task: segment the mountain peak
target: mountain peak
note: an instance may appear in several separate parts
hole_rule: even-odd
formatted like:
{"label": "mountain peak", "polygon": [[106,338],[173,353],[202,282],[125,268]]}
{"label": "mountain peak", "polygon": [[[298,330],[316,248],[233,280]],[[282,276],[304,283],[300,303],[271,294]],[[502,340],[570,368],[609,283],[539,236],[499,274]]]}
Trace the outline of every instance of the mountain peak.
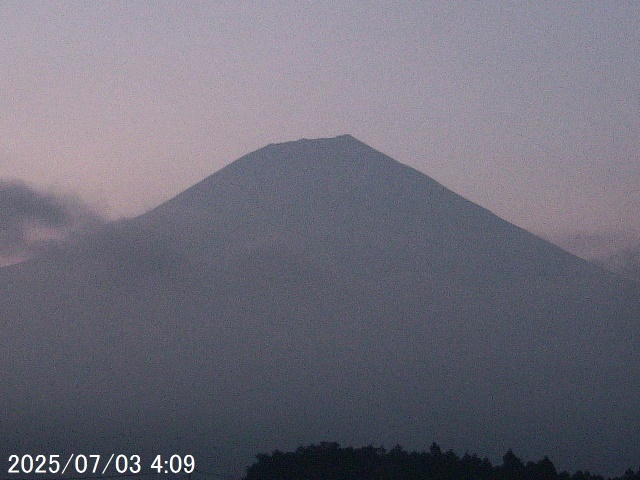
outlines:
{"label": "mountain peak", "polygon": [[331,151],[333,156],[343,156],[350,151],[354,153],[358,150],[361,155],[364,149],[374,152],[373,148],[349,134],[345,134],[334,137],[308,138],[297,139],[297,140],[270,144],[248,155],[248,156],[265,152],[274,152],[279,155],[283,154],[287,155],[308,155],[313,152],[317,153]]}
{"label": "mountain peak", "polygon": [[364,143],[349,134],[343,134],[333,137],[305,138],[291,141],[274,143],[267,145],[269,146],[283,146],[299,144],[316,144],[327,143],[332,144],[348,142],[356,142],[362,144]]}
{"label": "mountain peak", "polygon": [[255,204],[261,206],[276,200],[292,205],[300,202],[305,204],[316,200],[318,209],[329,207],[324,201],[331,197],[331,203],[343,204],[357,196],[361,200],[370,193],[378,192],[385,197],[399,197],[431,191],[432,197],[438,197],[446,190],[454,202],[463,200],[429,177],[391,158],[348,134],[329,138],[303,139],[269,145],[241,157],[159,207],[154,211],[178,208],[217,209],[221,198],[235,198],[238,203],[244,202],[249,210],[249,206]]}

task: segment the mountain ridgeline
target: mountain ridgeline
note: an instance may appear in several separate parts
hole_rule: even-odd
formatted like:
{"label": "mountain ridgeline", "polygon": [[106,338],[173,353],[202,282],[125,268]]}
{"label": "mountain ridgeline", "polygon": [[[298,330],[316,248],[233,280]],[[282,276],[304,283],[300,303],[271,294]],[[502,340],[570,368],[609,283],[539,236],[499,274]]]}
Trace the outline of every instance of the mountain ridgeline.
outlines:
{"label": "mountain ridgeline", "polygon": [[112,224],[77,242],[0,271],[1,372],[0,407],[7,413],[0,427],[0,442],[13,451],[108,451],[193,453],[202,466],[217,464],[231,472],[241,472],[256,451],[290,448],[330,438],[345,444],[398,444],[422,450],[433,437],[459,450],[482,451],[496,459],[510,447],[531,459],[548,455],[558,468],[615,474],[637,465],[640,448],[640,285],[604,271],[511,224],[459,196],[428,177],[347,136],[270,145],[245,156],[144,215]]}

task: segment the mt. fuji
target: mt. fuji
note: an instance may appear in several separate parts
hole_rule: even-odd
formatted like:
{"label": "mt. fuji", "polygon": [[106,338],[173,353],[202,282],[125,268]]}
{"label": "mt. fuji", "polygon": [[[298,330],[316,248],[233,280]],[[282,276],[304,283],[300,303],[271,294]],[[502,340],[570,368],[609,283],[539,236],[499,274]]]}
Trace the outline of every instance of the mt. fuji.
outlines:
{"label": "mt. fuji", "polygon": [[637,465],[640,448],[640,285],[598,268],[509,223],[452,192],[425,175],[399,163],[346,134],[339,137],[270,145],[243,157],[141,217],[110,224],[91,235],[20,264],[0,269],[0,368],[2,372],[0,441],[9,453],[124,452],[141,454],[192,453],[202,469],[221,467],[225,472],[240,473],[255,453],[329,440],[352,445],[369,444],[423,449],[434,441],[457,451],[472,451],[498,459],[509,447],[525,459],[549,456],[559,469],[584,469],[614,475]]}

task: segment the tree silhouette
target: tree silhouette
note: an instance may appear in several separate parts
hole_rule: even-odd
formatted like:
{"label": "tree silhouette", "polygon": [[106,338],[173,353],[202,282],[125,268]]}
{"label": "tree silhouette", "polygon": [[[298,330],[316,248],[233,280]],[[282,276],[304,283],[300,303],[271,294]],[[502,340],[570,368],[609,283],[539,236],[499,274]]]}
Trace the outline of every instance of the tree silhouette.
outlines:
{"label": "tree silhouette", "polygon": [[[502,465],[493,466],[487,458],[481,459],[477,455],[466,453],[460,458],[452,449],[444,453],[438,444],[433,443],[428,452],[407,452],[399,444],[387,451],[382,447],[369,446],[358,448],[348,447],[344,448],[334,442],[322,442],[321,444],[298,448],[295,452],[284,453],[277,450],[270,454],[260,454],[256,456],[257,461],[247,469],[245,480],[605,480],[602,476],[592,474],[587,471],[578,471],[571,475],[566,472],[558,473],[550,459],[546,457],[536,462],[529,461],[525,464],[510,448],[503,457]],[[623,476],[611,480],[640,480],[640,469],[636,472],[630,468]]]}

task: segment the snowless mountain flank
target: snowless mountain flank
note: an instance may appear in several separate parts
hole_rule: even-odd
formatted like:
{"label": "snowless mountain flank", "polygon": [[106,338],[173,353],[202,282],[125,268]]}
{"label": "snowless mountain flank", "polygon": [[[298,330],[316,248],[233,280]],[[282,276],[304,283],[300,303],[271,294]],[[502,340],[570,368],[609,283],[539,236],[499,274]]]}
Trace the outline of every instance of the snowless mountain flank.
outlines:
{"label": "snowless mountain flank", "polygon": [[237,473],[258,453],[330,440],[349,445],[380,445],[424,449],[434,441],[458,451],[474,451],[498,458],[510,447],[524,458],[550,457],[557,467],[617,474],[637,464],[640,447],[640,285],[608,273],[511,224],[450,191],[432,179],[347,136],[270,145],[245,156],[139,218],[108,225],[79,242],[0,271],[1,368],[2,372],[0,441],[8,452],[69,452],[192,453],[201,466],[216,465]]}

